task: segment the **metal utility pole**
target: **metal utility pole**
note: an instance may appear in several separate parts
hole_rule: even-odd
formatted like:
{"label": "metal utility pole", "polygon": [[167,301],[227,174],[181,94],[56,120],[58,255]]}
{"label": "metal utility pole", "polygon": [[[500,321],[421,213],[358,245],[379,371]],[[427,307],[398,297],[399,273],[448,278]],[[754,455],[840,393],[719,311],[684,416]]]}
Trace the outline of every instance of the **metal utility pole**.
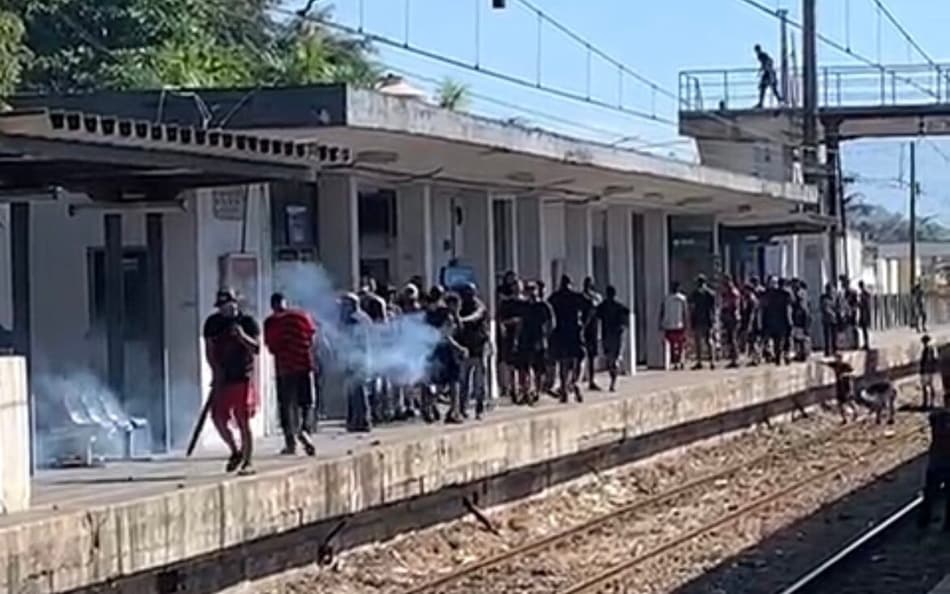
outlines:
{"label": "metal utility pole", "polygon": [[788,57],[788,23],[787,19],[788,11],[784,9],[776,11],[780,19],[780,87],[783,99],[786,105],[790,104],[789,58]]}
{"label": "metal utility pole", "polygon": [[816,24],[816,0],[803,0],[803,52],[804,56],[803,73],[803,119],[803,165],[806,183],[814,183],[817,171],[817,150],[818,140],[817,136],[818,114],[818,74],[816,44],[817,33]]}
{"label": "metal utility pole", "polygon": [[910,184],[909,227],[909,256],[910,260],[909,267],[911,285],[916,284],[917,280],[917,221],[916,210],[918,191],[916,176],[916,141],[910,142]]}

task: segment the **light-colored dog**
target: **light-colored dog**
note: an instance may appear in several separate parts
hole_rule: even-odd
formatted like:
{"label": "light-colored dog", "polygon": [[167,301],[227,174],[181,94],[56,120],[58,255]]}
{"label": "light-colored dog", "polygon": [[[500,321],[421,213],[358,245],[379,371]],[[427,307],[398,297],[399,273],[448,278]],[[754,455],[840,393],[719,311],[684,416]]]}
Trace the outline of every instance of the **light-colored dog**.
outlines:
{"label": "light-colored dog", "polygon": [[889,381],[885,380],[878,380],[864,387],[860,392],[859,401],[873,412],[877,423],[881,423],[886,411],[888,424],[894,424],[897,393],[896,387]]}

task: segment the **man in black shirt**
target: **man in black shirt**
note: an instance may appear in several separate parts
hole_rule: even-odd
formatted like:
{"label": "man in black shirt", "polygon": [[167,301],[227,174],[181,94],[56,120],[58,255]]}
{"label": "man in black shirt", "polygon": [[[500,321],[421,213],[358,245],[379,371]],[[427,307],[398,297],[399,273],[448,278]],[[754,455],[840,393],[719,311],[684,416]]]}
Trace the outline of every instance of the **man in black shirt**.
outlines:
{"label": "man in black shirt", "polygon": [[837,352],[837,337],[839,329],[839,321],[837,301],[834,286],[829,282],[820,297],[819,302],[819,306],[823,335],[824,356],[831,356]]}
{"label": "man in black shirt", "polygon": [[572,282],[569,276],[565,275],[560,278],[559,289],[552,294],[548,301],[554,313],[555,324],[551,337],[550,346],[553,358],[557,361],[560,381],[560,396],[562,403],[567,401],[569,391],[573,392],[577,401],[581,403],[583,399],[577,384],[580,363],[583,356],[582,330],[591,313],[592,304],[584,295],[572,289]]}
{"label": "man in black shirt", "polygon": [[[533,403],[544,388],[548,340],[553,320],[553,314],[549,305],[540,299],[537,283],[528,283],[526,287],[526,300],[519,302],[518,317],[518,329],[515,347],[515,360],[517,365],[520,393],[516,399],[516,403]],[[533,375],[533,392],[532,389],[532,373]]]}
{"label": "man in black shirt", "polygon": [[610,384],[609,388],[611,392],[615,391],[618,374],[619,359],[622,348],[624,331],[629,327],[630,311],[628,307],[616,300],[616,287],[608,286],[605,293],[606,297],[596,308],[595,316],[600,324],[604,356],[610,377]]}
{"label": "man in black shirt", "polygon": [[[256,358],[259,352],[260,327],[253,317],[242,312],[234,292],[226,288],[217,292],[215,303],[217,311],[206,319],[202,333],[205,340],[205,356],[212,370],[211,415],[213,423],[221,438],[230,450],[230,456],[225,471],[231,472],[238,468],[240,474],[252,474],[253,437],[250,426],[250,420],[257,412],[258,398],[253,381]],[[237,445],[228,424],[233,420],[238,429],[241,441],[241,448]]]}
{"label": "man in black shirt", "polygon": [[861,336],[863,340],[863,346],[864,350],[870,350],[869,334],[869,330],[871,323],[871,295],[863,281],[858,281],[857,309],[857,321]]}
{"label": "man in black shirt", "polygon": [[522,297],[522,291],[520,281],[510,270],[505,276],[502,283],[497,290],[497,315],[496,340],[499,380],[502,396],[514,397],[516,390],[514,352],[517,329],[517,316],[518,302]]}
{"label": "man in black shirt", "polygon": [[459,311],[459,320],[460,326],[458,334],[460,344],[467,349],[468,353],[462,364],[461,402],[460,404],[462,417],[468,417],[468,406],[470,399],[474,398],[476,418],[480,419],[485,409],[487,393],[487,377],[486,346],[489,340],[489,322],[487,309],[479,298],[474,284],[466,283],[461,289],[461,303]]}
{"label": "man in black shirt", "polygon": [[775,364],[780,365],[787,362],[789,344],[788,343],[791,327],[792,301],[791,293],[784,287],[784,282],[772,276],[769,280],[769,286],[764,297],[763,310],[763,324],[766,340]]}
{"label": "man in black shirt", "polygon": [[426,321],[432,326],[440,331],[441,338],[433,353],[430,383],[437,391],[444,390],[448,392],[450,406],[445,417],[445,423],[457,424],[462,422],[460,402],[461,361],[468,357],[468,352],[458,341],[460,299],[456,293],[446,293],[443,300],[433,303],[427,314]]}
{"label": "man in black shirt", "polygon": [[689,298],[690,312],[690,322],[694,339],[696,362],[692,369],[701,369],[704,353],[709,357],[710,370],[715,368],[713,351],[712,332],[715,320],[716,299],[715,295],[708,285],[705,275],[698,275],[696,283],[696,287]]}
{"label": "man in black shirt", "polygon": [[773,60],[759,45],[755,45],[754,49],[760,65],[759,72],[759,100],[756,108],[763,108],[765,96],[767,91],[771,90],[777,102],[782,103],[783,99],[778,87],[778,83]]}
{"label": "man in black shirt", "polygon": [[[593,391],[599,391],[600,387],[595,383],[595,366],[599,348],[599,325],[597,317],[592,315],[586,320],[583,333],[586,366],[585,370],[588,388]],[[596,291],[592,277],[586,277],[583,282],[582,294],[590,301],[593,313],[602,300],[601,295]]]}

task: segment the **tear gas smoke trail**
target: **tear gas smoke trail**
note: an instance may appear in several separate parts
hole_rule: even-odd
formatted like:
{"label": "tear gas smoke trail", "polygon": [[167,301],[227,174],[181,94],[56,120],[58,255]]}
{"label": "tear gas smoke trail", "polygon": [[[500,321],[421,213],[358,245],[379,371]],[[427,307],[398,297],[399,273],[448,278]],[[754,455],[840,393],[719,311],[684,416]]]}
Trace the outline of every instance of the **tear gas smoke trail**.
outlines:
{"label": "tear gas smoke trail", "polygon": [[406,385],[421,381],[426,376],[429,357],[440,339],[439,331],[425,323],[423,314],[399,316],[385,324],[368,324],[354,332],[343,326],[340,314],[339,293],[324,270],[316,264],[294,263],[281,266],[275,273],[275,287],[284,292],[291,304],[309,312],[318,324],[321,343],[321,364],[344,370],[366,380],[381,377],[400,385]]}

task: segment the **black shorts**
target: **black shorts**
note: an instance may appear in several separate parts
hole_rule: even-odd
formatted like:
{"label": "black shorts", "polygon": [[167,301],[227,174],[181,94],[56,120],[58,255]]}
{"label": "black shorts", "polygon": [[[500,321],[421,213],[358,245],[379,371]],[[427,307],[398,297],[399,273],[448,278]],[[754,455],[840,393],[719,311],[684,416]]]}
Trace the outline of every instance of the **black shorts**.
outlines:
{"label": "black shorts", "polygon": [[599,345],[595,337],[591,339],[585,339],[584,345],[585,357],[596,357],[599,353]]}
{"label": "black shorts", "polygon": [[583,344],[579,333],[567,332],[556,332],[551,337],[549,342],[550,354],[555,361],[559,361],[569,359],[580,359],[584,357],[584,353]]}
{"label": "black shorts", "polygon": [[514,365],[518,370],[523,372],[532,371],[536,373],[542,373],[546,370],[547,354],[546,349],[533,349],[529,350],[520,350],[515,352]]}
{"label": "black shorts", "polygon": [[291,404],[291,403],[304,407],[312,406],[314,403],[314,387],[313,374],[310,372],[300,372],[278,376],[276,382],[277,397],[279,403]]}
{"label": "black shorts", "polygon": [[603,350],[605,358],[611,361],[615,361],[619,359],[622,348],[622,336],[616,336],[614,337],[604,337],[603,342]]}

